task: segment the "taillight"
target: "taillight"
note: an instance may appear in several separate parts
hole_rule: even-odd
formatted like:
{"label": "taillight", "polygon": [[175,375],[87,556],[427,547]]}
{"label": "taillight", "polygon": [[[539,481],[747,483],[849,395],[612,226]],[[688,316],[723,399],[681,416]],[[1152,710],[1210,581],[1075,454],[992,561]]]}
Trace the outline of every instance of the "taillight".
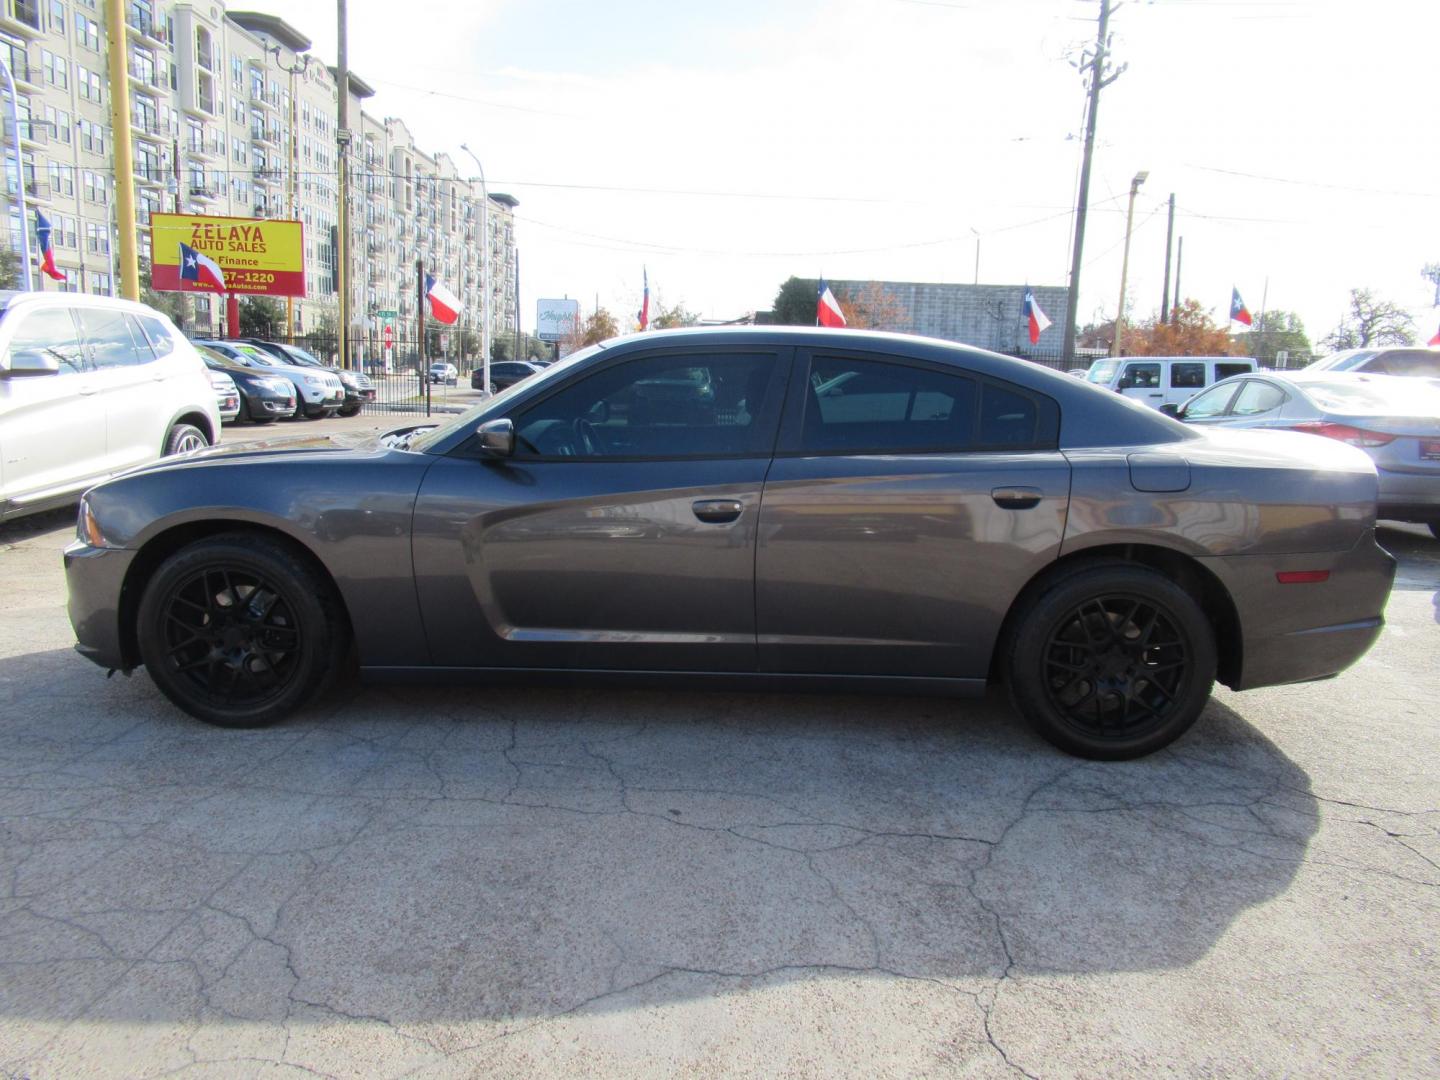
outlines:
{"label": "taillight", "polygon": [[1339,440],[1358,447],[1377,447],[1386,445],[1396,439],[1395,435],[1370,431],[1347,425],[1323,421],[1313,421],[1295,425],[1292,430],[1315,434]]}

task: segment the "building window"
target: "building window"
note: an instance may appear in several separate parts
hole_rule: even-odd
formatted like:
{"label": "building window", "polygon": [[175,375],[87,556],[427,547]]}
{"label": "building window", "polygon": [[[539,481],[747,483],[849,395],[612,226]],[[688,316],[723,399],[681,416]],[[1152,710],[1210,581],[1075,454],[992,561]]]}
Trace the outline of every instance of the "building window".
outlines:
{"label": "building window", "polygon": [[76,68],[77,84],[78,93],[81,98],[99,103],[103,101],[102,81],[99,74],[77,64]]}
{"label": "building window", "polygon": [[[109,254],[109,239],[107,226],[101,223],[87,222],[85,226],[86,232],[86,249],[93,254]],[[105,290],[108,294],[108,281]]]}
{"label": "building window", "polygon": [[50,29],[63,37],[66,31],[65,8],[63,0],[51,0],[50,7]]}
{"label": "building window", "polygon": [[63,89],[68,87],[68,67],[67,62],[64,58],[57,56],[48,50],[42,49],[42,68],[46,82],[53,86]]}
{"label": "building window", "polygon": [[70,114],[64,110],[57,110],[53,105],[45,105],[44,110],[44,117],[51,131],[52,137],[58,141],[68,145],[72,143],[73,137]]}
{"label": "building window", "polygon": [[89,275],[90,281],[90,293],[97,295],[110,295],[111,291],[110,280],[110,276],[108,273],[91,271]]}
{"label": "building window", "polygon": [[87,151],[103,155],[106,149],[104,128],[99,124],[82,118],[79,122],[81,137],[81,147]]}
{"label": "building window", "polygon": [[231,62],[232,84],[235,89],[240,90],[244,90],[244,65],[242,59],[238,56],[232,56]]}
{"label": "building window", "polygon": [[52,194],[61,194],[73,197],[75,192],[74,181],[74,167],[56,162],[50,162],[48,167]]}
{"label": "building window", "polygon": [[98,22],[78,12],[75,15],[75,39],[76,43],[94,51],[98,52],[100,47]]}
{"label": "building window", "polygon": [[246,163],[247,159],[246,143],[241,139],[237,137],[232,137],[232,155],[235,162],[242,164]]}
{"label": "building window", "polygon": [[[104,179],[101,175],[89,170],[83,170],[82,175],[84,194],[87,201],[103,205],[108,203],[108,189]],[[137,157],[137,164],[145,161],[145,157]],[[140,168],[148,168],[150,167],[141,163]],[[145,173],[153,179],[153,174]]]}

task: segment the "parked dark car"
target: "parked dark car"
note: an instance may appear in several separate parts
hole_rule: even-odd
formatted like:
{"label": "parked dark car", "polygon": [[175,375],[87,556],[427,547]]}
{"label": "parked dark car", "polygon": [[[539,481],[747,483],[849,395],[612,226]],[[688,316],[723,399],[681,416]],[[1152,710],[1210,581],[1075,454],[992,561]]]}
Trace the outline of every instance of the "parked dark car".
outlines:
{"label": "parked dark car", "polygon": [[1382,518],[1424,524],[1440,540],[1440,383],[1422,378],[1312,367],[1293,372],[1261,372],[1224,381],[1187,401],[1176,413],[1185,422],[1200,425],[1302,431],[1339,440],[1361,449],[1374,461],[1378,476],[1377,515]]}
{"label": "parked dark car", "polygon": [[363,372],[344,369],[324,362],[302,347],[292,344],[251,338],[243,340],[286,364],[302,367],[321,369],[335,374],[340,380],[344,389],[344,399],[337,415],[348,417],[358,414],[364,405],[374,403],[376,396],[376,388],[372,379]]}
{"label": "parked dark car", "polygon": [[295,414],[297,402],[295,385],[281,375],[267,375],[262,371],[247,366],[205,345],[194,344],[202,359],[210,370],[226,374],[233,380],[240,395],[241,403],[237,421],[248,421],[258,424],[268,424],[279,418],[291,417]]}
{"label": "parked dark car", "polygon": [[297,392],[297,415],[313,419],[327,418],[336,414],[344,401],[344,388],[337,374],[307,366],[287,365],[272,355],[246,342],[207,339],[195,341],[249,368],[289,380]]}
{"label": "parked dark car", "polygon": [[[973,696],[1002,679],[1019,710],[1047,740],[1096,759],[1133,757],[1169,744],[1198,718],[1216,678],[1237,690],[1326,677],[1354,662],[1377,638],[1396,563],[1374,542],[1376,468],[1359,449],[1309,435],[1196,430],[1119,396],[1033,364],[940,341],[874,333],[766,327],[652,332],[595,345],[438,426],[405,428],[371,441],[303,440],[288,448],[207,452],[132,473],[89,491],[65,563],[78,650],[104,668],[145,668],[166,696],[196,717],[228,727],[272,723],[319,693],[353,647],[363,676],[376,680],[621,679],[672,686],[857,688]],[[681,410],[650,408],[658,389]]]}
{"label": "parked dark car", "polygon": [[[543,370],[540,366],[523,361],[498,361],[490,364],[491,389],[495,391],[504,390],[527,378]],[[482,390],[483,378],[483,367],[476,367],[471,374],[471,389]]]}

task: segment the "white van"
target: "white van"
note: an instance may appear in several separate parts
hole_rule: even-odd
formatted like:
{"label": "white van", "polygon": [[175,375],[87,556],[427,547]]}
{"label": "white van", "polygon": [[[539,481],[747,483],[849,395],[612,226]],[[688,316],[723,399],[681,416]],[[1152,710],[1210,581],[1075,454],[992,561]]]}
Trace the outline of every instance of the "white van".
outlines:
{"label": "white van", "polygon": [[219,439],[221,421],[209,372],[193,348],[165,316],[140,303],[75,293],[0,292],[0,520],[73,502],[89,486],[136,465],[210,445]]}
{"label": "white van", "polygon": [[1168,404],[1178,406],[1196,393],[1222,379],[1255,371],[1258,366],[1254,358],[1189,356],[1179,357],[1146,356],[1098,359],[1094,361],[1084,376],[1086,381],[1111,389],[1156,409]]}

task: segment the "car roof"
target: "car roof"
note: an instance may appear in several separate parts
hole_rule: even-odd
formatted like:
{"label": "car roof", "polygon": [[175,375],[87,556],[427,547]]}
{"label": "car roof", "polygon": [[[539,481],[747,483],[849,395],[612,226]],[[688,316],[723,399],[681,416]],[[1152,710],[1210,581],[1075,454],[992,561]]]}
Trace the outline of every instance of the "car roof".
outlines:
{"label": "car roof", "polygon": [[164,314],[147,305],[126,299],[85,293],[24,291],[20,290],[0,290],[0,309],[7,310],[13,308],[51,306],[87,307],[118,310],[164,318]]}

